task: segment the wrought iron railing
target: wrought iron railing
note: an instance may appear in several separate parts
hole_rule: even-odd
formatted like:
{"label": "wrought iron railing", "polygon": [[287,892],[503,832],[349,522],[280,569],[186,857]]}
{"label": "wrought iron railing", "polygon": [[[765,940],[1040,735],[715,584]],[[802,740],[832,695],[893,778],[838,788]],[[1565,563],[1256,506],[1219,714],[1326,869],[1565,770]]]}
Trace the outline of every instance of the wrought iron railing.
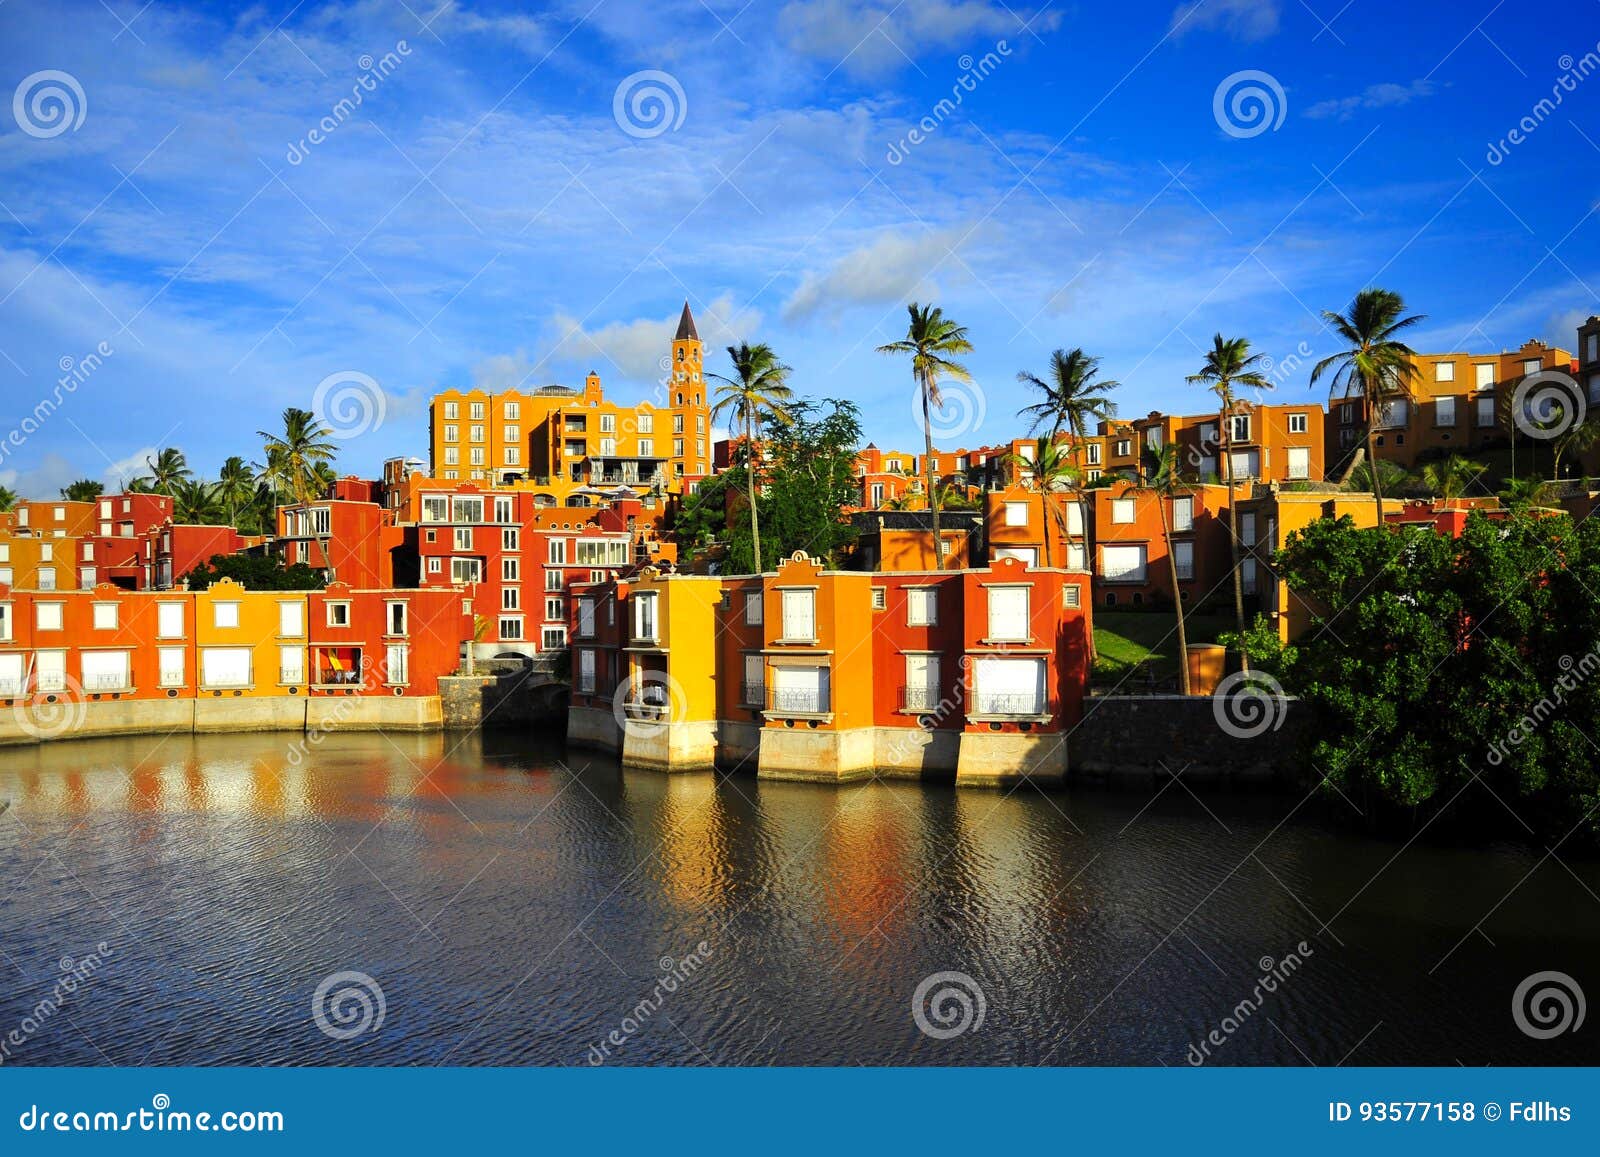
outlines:
{"label": "wrought iron railing", "polygon": [[822,690],[806,688],[807,689],[774,689],[771,695],[771,710],[782,713],[809,714],[823,714],[830,711],[828,697]]}
{"label": "wrought iron railing", "polygon": [[1050,713],[1050,706],[1042,696],[1031,693],[1007,693],[978,691],[975,696],[974,714],[988,716],[1038,716]]}
{"label": "wrought iron railing", "polygon": [[941,697],[938,688],[924,685],[907,685],[900,688],[900,702],[902,711],[929,712],[939,708]]}

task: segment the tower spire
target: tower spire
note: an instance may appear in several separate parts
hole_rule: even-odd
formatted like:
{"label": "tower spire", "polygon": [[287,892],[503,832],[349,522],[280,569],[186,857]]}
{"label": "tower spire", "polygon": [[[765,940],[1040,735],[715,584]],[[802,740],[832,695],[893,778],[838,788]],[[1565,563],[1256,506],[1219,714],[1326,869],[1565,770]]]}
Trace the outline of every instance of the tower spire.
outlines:
{"label": "tower spire", "polygon": [[674,340],[679,341],[691,340],[700,341],[687,299],[684,304],[677,331]]}

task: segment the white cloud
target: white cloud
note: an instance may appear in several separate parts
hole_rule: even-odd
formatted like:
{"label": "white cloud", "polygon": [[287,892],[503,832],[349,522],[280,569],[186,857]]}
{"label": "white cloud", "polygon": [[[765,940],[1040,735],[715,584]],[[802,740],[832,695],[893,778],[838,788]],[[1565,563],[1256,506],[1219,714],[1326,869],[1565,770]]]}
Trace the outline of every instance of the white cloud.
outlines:
{"label": "white cloud", "polygon": [[1038,34],[1060,27],[1060,14],[1046,11],[1039,15],[984,0],[921,0],[915,3],[895,3],[885,0],[793,0],[779,12],[778,28],[792,50],[858,74],[897,68],[933,49],[978,48],[973,39],[1028,35],[1023,25],[1033,18],[1031,29]]}
{"label": "white cloud", "polygon": [[[591,329],[572,316],[559,313],[551,320],[559,339],[551,357],[567,362],[586,365],[607,377],[607,362],[625,379],[634,382],[658,382],[664,378],[669,368],[666,361],[682,307],[665,316],[613,322]],[[706,348],[706,359],[711,362],[721,347],[755,339],[763,314],[749,307],[740,309],[728,293],[698,307],[691,305],[698,333]]]}
{"label": "white cloud", "polygon": [[801,320],[819,313],[836,313],[845,306],[900,301],[927,294],[933,272],[963,244],[965,231],[959,227],[908,234],[892,230],[884,232],[868,244],[841,256],[826,273],[807,273],[783,307],[785,320]]}
{"label": "white cloud", "polygon": [[1314,119],[1336,118],[1340,120],[1348,120],[1358,110],[1406,105],[1413,100],[1433,95],[1438,86],[1426,79],[1419,79],[1408,84],[1382,83],[1369,86],[1358,95],[1319,102],[1306,109],[1304,116]]}
{"label": "white cloud", "polygon": [[1195,0],[1195,2],[1182,4],[1174,11],[1170,27],[1178,37],[1195,30],[1220,30],[1242,41],[1258,41],[1274,35],[1278,31],[1280,19],[1280,0]]}

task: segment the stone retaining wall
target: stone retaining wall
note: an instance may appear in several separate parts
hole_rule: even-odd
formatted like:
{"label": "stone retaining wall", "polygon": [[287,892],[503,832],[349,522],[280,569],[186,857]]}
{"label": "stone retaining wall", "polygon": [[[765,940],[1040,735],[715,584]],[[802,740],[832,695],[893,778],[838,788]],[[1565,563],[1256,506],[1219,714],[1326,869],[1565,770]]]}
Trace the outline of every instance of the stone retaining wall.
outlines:
{"label": "stone retaining wall", "polygon": [[1197,780],[1265,782],[1294,779],[1302,746],[1311,722],[1310,713],[1295,699],[1283,697],[1250,701],[1261,713],[1228,720],[1233,733],[1223,727],[1225,702],[1209,696],[1150,695],[1091,698],[1085,702],[1085,717],[1068,736],[1068,777],[1075,780],[1145,779],[1174,774]]}
{"label": "stone retaining wall", "polygon": [[442,727],[442,714],[439,696],[377,696],[310,698],[288,696],[162,700],[108,700],[52,704],[53,714],[38,713],[26,705],[0,711],[0,746],[28,745],[51,740],[117,736],[284,731],[431,731]]}

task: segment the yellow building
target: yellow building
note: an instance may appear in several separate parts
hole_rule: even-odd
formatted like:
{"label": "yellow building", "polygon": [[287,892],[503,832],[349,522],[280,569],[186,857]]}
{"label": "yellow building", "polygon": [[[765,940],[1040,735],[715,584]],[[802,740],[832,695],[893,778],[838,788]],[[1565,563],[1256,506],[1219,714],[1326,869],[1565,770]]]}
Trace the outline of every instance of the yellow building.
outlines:
{"label": "yellow building", "polygon": [[[191,596],[193,604],[180,595],[168,601],[174,609],[165,613],[160,627],[161,643],[171,638],[173,646],[192,638],[196,657],[194,676],[200,699],[303,695],[307,681],[306,661],[308,597],[304,592],[250,591],[226,578]],[[193,622],[182,621],[192,611]]]}
{"label": "yellow building", "polygon": [[34,590],[45,591],[78,589],[76,562],[78,539],[74,537],[52,537],[29,533],[16,533],[0,529],[0,586],[9,586],[19,590]]}
{"label": "yellow building", "polygon": [[447,390],[434,396],[430,405],[430,477],[500,484],[530,481],[558,492],[560,503],[573,489],[627,486],[643,491],[682,493],[687,484],[711,474],[710,405],[704,377],[703,350],[689,306],[685,303],[657,400],[628,405],[605,400],[599,375],[589,372],[580,391],[561,386],[495,392]]}

